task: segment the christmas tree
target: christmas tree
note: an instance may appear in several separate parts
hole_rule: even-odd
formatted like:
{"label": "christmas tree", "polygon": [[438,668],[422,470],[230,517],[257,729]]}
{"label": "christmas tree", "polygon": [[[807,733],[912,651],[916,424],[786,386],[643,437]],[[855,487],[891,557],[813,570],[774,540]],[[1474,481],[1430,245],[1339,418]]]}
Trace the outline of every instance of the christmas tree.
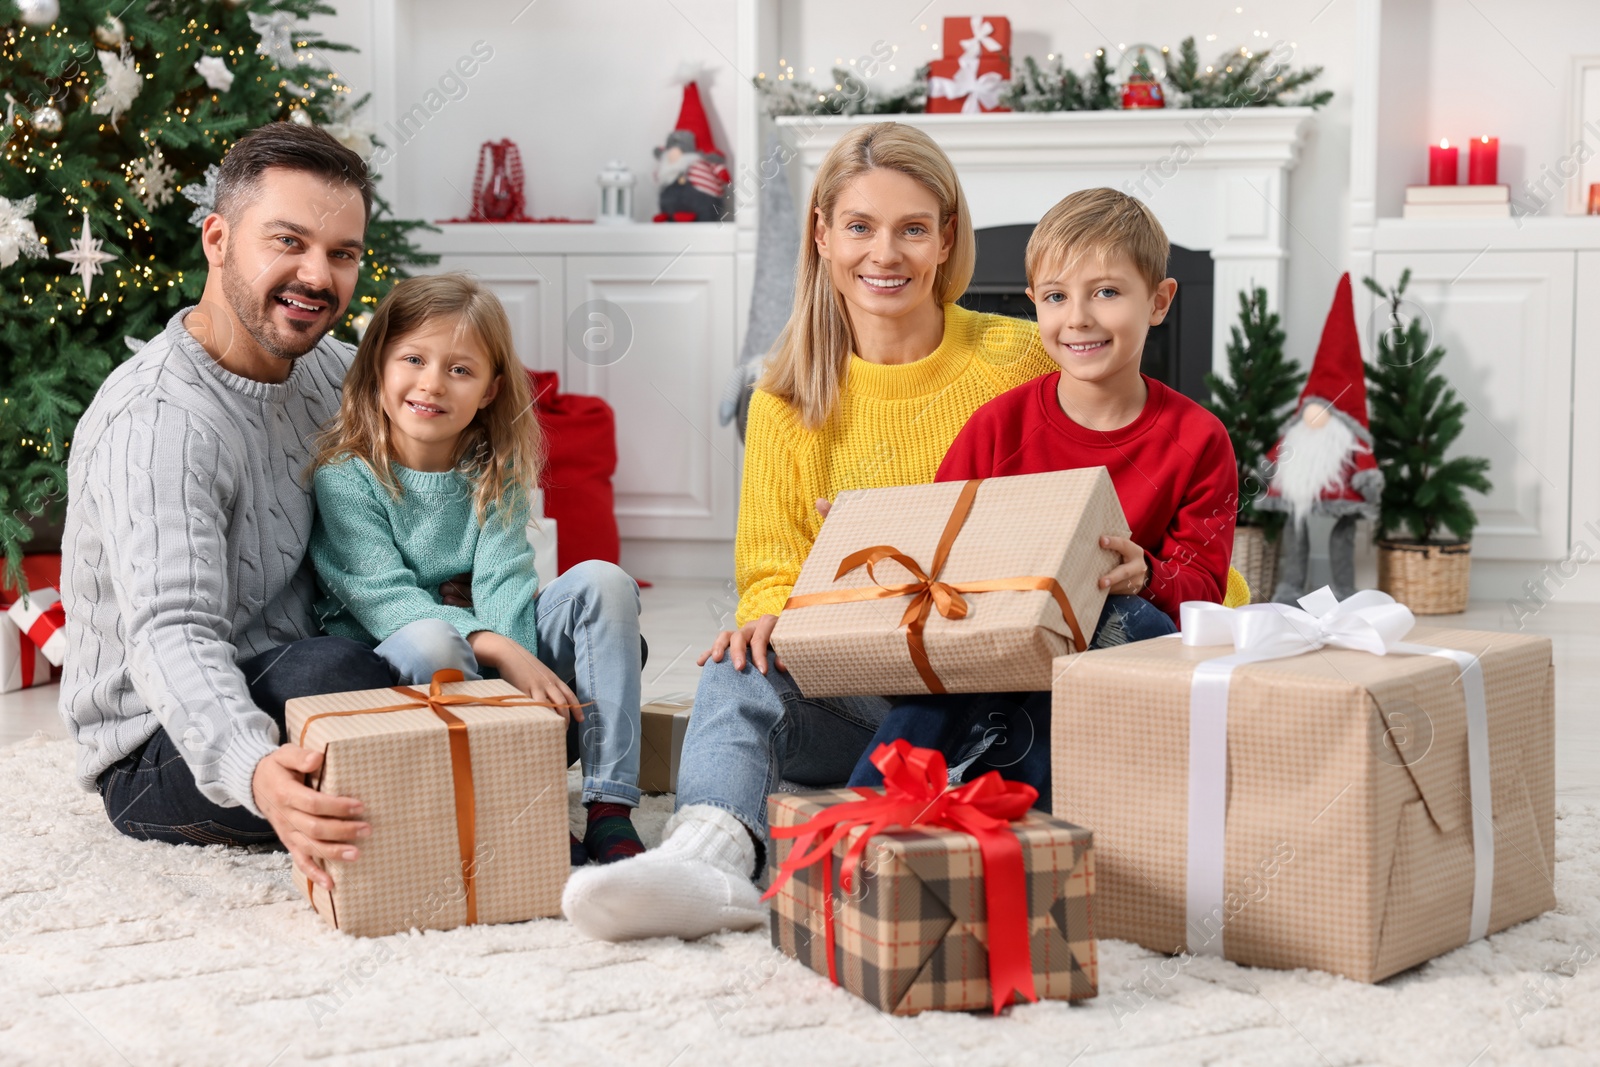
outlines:
{"label": "christmas tree", "polygon": [[[312,0],[159,0],[131,5],[97,0],[0,0],[0,86],[6,110],[0,145],[0,546],[10,580],[20,580],[20,558],[35,522],[58,517],[66,491],[66,462],[75,423],[106,375],[142,341],[159,333],[177,310],[197,302],[207,277],[198,224],[210,210],[210,174],[234,140],[262,124],[284,120],[319,125],[365,157],[376,144],[355,115],[362,104],[329,68],[325,57],[351,48],[325,41],[297,22],[335,9]],[[361,280],[335,336],[354,343],[367,314],[407,267],[434,263],[411,242],[423,222],[395,220],[380,197],[368,228]]]}
{"label": "christmas tree", "polygon": [[1240,292],[1240,322],[1230,328],[1231,340],[1227,347],[1229,376],[1226,380],[1215,374],[1207,374],[1205,380],[1214,400],[1207,406],[1227,428],[1234,450],[1239,484],[1238,525],[1266,527],[1273,536],[1283,523],[1283,512],[1258,512],[1253,503],[1264,495],[1271,479],[1264,460],[1282,433],[1284,419],[1297,398],[1305,380],[1297,361],[1284,358],[1285,335],[1278,314],[1268,310],[1266,290],[1258,287],[1251,293]]}
{"label": "christmas tree", "polygon": [[1437,369],[1446,351],[1433,343],[1419,315],[1404,323],[1400,308],[1411,273],[1407,268],[1393,288],[1386,290],[1370,278],[1362,279],[1366,287],[1388,303],[1390,327],[1379,336],[1377,360],[1367,366],[1374,456],[1385,477],[1376,537],[1387,540],[1402,532],[1423,543],[1439,543],[1445,530],[1461,541],[1469,541],[1478,518],[1465,495],[1467,489],[1486,494],[1491,488],[1488,459],[1471,457],[1445,458],[1445,454],[1460,435],[1467,406]]}

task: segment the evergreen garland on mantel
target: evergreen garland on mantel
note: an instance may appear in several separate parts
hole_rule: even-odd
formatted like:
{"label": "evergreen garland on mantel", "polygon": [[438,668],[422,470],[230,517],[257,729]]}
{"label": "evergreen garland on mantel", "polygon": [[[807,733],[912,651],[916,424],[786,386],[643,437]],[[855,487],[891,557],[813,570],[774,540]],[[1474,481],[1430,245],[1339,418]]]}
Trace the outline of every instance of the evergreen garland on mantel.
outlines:
{"label": "evergreen garland on mantel", "polygon": [[[1222,54],[1213,64],[1202,66],[1193,36],[1183,39],[1176,62],[1170,62],[1164,81],[1169,106],[1200,109],[1289,106],[1321,107],[1332,99],[1332,90],[1310,91],[1307,87],[1323,73],[1321,65],[1295,71],[1276,59],[1273,52],[1253,52],[1244,46]],[[926,109],[928,65],[917,70],[910,83],[893,90],[875,89],[849,67],[834,67],[832,88],[780,76],[772,80],[761,74],[752,80],[770,116],[885,115],[922,113]],[[1030,56],[1017,62],[1004,102],[1012,111],[1045,112],[1119,109],[1121,93],[1113,83],[1113,68],[1104,47],[1094,53],[1089,71],[1082,75],[1066,66],[1064,58],[1058,56],[1042,64]]]}

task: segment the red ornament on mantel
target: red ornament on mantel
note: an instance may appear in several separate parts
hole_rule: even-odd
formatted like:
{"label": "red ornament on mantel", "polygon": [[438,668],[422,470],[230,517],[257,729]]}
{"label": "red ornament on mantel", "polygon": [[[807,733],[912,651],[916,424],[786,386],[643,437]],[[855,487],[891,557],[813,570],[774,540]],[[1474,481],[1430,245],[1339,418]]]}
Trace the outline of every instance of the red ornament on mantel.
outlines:
{"label": "red ornament on mantel", "polygon": [[[519,149],[510,139],[484,143],[481,147],[473,186],[472,221],[532,222],[525,212],[524,175]],[[486,162],[490,172],[485,176]]]}
{"label": "red ornament on mantel", "polygon": [[1458,185],[1459,163],[1459,149],[1450,147],[1447,139],[1441,139],[1439,146],[1429,146],[1429,185]]}

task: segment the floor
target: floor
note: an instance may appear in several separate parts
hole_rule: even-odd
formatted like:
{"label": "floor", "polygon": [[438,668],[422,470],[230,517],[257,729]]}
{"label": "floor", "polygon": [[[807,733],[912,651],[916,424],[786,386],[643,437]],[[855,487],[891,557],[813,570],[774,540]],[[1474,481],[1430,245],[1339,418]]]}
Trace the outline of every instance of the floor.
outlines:
{"label": "floor", "polygon": [[[1600,656],[1600,605],[1554,602],[1523,620],[1525,631],[1552,637],[1556,670],[1557,743],[1557,795],[1600,799]],[[643,681],[645,699],[693,691],[699,674],[695,661],[722,627],[731,626],[736,600],[731,584],[708,581],[660,581],[642,591],[642,629],[651,650]],[[67,736],[56,710],[58,687],[48,686],[0,696],[0,747],[32,737],[37,731],[54,738]],[[1464,615],[1431,617],[1428,624],[1500,631],[1514,626],[1501,604],[1475,602]]]}

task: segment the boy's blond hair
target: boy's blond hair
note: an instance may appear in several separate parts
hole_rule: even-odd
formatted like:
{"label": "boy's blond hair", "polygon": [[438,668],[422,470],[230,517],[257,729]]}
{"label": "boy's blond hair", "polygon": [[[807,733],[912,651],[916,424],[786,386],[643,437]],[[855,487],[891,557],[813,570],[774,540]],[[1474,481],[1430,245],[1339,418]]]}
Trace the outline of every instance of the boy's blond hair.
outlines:
{"label": "boy's blond hair", "polygon": [[1170,241],[1152,211],[1140,200],[1108,187],[1078,191],[1062,199],[1041,218],[1028,242],[1025,254],[1025,268],[1030,287],[1045,270],[1062,268],[1090,255],[1108,260],[1125,255],[1153,291],[1167,276]]}

